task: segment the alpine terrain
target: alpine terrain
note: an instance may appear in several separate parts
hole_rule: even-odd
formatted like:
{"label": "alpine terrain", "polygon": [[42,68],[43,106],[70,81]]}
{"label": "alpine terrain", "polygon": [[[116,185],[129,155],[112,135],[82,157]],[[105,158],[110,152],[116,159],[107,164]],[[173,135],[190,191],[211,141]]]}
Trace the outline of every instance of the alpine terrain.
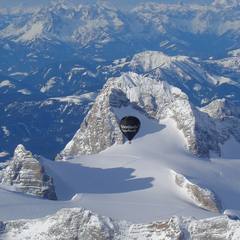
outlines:
{"label": "alpine terrain", "polygon": [[[201,240],[209,239],[236,240],[240,239],[239,174],[240,162],[240,3],[234,0],[194,1],[123,1],[117,4],[113,1],[59,1],[25,2],[20,0],[13,3],[2,1],[0,5],[0,207],[0,239],[65,240],[85,240],[166,239]],[[138,126],[131,125],[122,127],[122,118],[132,115],[140,121]],[[134,132],[134,137],[129,145],[124,130]]]}

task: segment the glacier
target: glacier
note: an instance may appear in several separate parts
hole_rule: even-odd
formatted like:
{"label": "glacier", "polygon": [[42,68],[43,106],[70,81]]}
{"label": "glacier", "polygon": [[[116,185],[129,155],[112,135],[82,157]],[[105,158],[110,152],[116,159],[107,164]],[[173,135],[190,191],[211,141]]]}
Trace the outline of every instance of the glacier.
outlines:
{"label": "glacier", "polygon": [[[240,29],[239,4],[238,0],[190,1],[134,1],[125,8],[126,0],[115,6],[108,1],[69,1],[61,0],[38,3],[20,1],[11,7],[4,0],[0,4],[0,204],[0,239],[64,240],[89,239],[117,240],[126,239],[196,239],[209,239],[236,240],[240,238],[239,223],[239,205],[240,191],[238,186],[240,161],[240,56],[239,35]],[[134,115],[140,119],[142,127],[130,145],[119,130],[119,122],[125,115]]]}

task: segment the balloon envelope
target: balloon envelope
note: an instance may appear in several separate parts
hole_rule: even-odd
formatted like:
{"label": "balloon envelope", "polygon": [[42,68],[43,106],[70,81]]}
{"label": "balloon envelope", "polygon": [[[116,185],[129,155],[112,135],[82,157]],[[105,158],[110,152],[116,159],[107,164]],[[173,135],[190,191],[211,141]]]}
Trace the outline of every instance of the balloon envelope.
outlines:
{"label": "balloon envelope", "polygon": [[122,118],[120,122],[120,129],[126,138],[130,141],[132,140],[139,130],[141,124],[139,119],[133,116],[127,116],[123,118]]}

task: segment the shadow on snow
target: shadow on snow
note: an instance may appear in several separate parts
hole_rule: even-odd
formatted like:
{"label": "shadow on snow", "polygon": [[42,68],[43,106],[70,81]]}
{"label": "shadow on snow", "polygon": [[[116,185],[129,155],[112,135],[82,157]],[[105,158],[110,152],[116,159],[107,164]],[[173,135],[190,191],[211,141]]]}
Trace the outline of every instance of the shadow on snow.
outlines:
{"label": "shadow on snow", "polygon": [[[128,192],[150,188],[153,186],[152,181],[155,179],[151,177],[141,178],[136,178],[132,173],[136,170],[132,168],[127,168],[121,167],[105,169],[99,168],[86,167],[79,164],[76,164],[64,162],[54,163],[54,166],[49,169],[51,176],[53,177],[57,195],[59,200],[68,200],[72,198],[76,193],[85,193],[102,194],[121,193]],[[49,166],[44,166],[47,168]]]}

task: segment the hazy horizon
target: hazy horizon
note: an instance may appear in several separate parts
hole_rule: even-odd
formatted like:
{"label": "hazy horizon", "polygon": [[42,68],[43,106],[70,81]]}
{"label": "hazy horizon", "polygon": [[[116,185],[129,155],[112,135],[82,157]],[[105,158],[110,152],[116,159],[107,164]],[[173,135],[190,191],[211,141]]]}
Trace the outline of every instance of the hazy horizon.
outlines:
{"label": "hazy horizon", "polygon": [[[213,2],[212,0],[124,0],[120,1],[116,0],[71,0],[72,2],[77,3],[85,3],[91,4],[98,1],[98,2],[102,2],[109,3],[117,8],[128,9],[133,7],[140,3],[148,2],[169,3],[177,3],[179,2],[187,4],[191,3],[206,4]],[[25,7],[34,7],[46,5],[53,1],[58,1],[56,0],[43,0],[39,1],[31,0],[11,0],[13,1],[5,0],[0,0],[0,8],[4,8]]]}

